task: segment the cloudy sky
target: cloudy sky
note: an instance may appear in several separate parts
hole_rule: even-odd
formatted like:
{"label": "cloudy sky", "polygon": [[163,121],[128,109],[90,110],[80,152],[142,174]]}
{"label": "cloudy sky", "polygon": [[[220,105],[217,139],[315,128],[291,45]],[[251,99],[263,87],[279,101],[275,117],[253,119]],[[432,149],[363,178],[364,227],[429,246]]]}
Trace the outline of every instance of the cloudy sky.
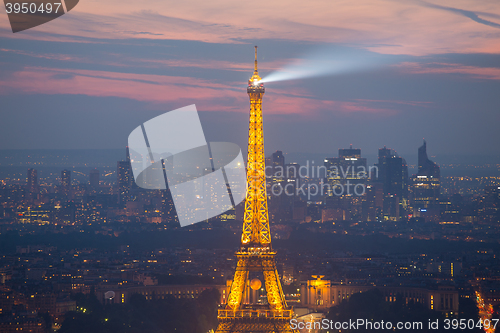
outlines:
{"label": "cloudy sky", "polygon": [[0,148],[120,148],[126,145],[128,134],[141,123],[164,112],[192,104],[197,105],[208,141],[232,141],[244,147],[247,135],[249,103],[245,88],[253,67],[253,45],[259,45],[259,68],[262,77],[298,64],[315,68],[317,76],[267,83],[264,100],[266,151],[309,152],[335,156],[337,149],[353,144],[367,154],[376,154],[377,149],[384,146],[396,149],[402,155],[415,155],[423,137],[427,140],[429,154],[500,154],[500,4],[497,0],[389,1],[374,0],[256,1],[213,0],[209,1],[179,1],[81,0],[74,9],[60,18],[29,30],[12,34],[6,13],[0,14]]}

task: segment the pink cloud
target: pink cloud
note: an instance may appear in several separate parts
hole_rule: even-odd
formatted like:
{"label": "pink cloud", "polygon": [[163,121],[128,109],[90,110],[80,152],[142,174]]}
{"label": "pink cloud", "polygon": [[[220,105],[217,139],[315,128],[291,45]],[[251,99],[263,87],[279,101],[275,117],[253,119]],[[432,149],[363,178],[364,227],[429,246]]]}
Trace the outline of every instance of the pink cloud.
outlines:
{"label": "pink cloud", "polygon": [[[14,72],[0,82],[0,94],[77,94],[100,97],[116,97],[127,98],[155,104],[170,103],[175,103],[180,105],[196,103],[202,105],[204,111],[215,111],[248,112],[248,98],[244,85],[239,83],[227,84],[216,83],[206,80],[193,78],[145,74],[139,74],[86,70],[59,69],[35,67],[26,67],[23,71]],[[372,101],[363,100],[343,101],[321,100],[313,98],[302,90],[289,89],[285,91],[277,89],[271,94],[266,94],[263,104],[267,114],[292,114],[313,116],[318,115],[317,111],[341,112],[348,113],[356,112],[386,114],[394,114],[395,108],[378,106]]]}
{"label": "pink cloud", "polygon": [[304,97],[301,95],[295,95],[289,92],[285,95],[280,94],[276,91],[275,94],[264,97],[263,106],[266,111],[270,110],[274,114],[298,114],[307,115],[308,118],[315,117],[321,117],[321,112],[346,113],[344,114],[355,113],[361,113],[385,115],[392,115],[398,112],[395,108],[378,106],[374,103],[361,100],[345,101],[322,100]]}
{"label": "pink cloud", "polygon": [[[13,94],[20,92],[26,93],[49,94],[81,94],[100,97],[111,96],[135,99],[140,101],[161,102],[173,101],[183,98],[210,99],[221,97],[236,96],[238,90],[244,92],[242,88],[238,89],[225,85],[214,83],[204,80],[185,77],[179,77],[155,75],[122,73],[86,70],[62,69],[31,67],[26,67],[23,71],[15,72],[8,78],[0,82],[0,92],[4,94],[8,93]],[[64,75],[64,80],[57,75]]]}
{"label": "pink cloud", "polygon": [[[0,48],[0,52],[6,52],[30,57],[62,61],[96,64],[120,67],[129,67],[131,66],[145,68],[163,68],[167,67],[184,68],[193,68],[218,69],[250,73],[253,71],[253,62],[235,62],[211,59],[159,59],[131,57],[118,53],[107,53],[108,59],[114,59],[111,61],[101,59],[103,58],[80,57],[72,55],[57,53],[53,53],[31,52],[20,50]],[[277,70],[287,62],[287,60],[280,60],[276,61],[269,61],[259,64],[260,70],[269,71]]]}
{"label": "pink cloud", "polygon": [[[229,70],[239,72],[252,73],[253,69],[253,63],[249,62],[236,62],[208,59],[156,59],[140,58],[124,57],[119,54],[109,54],[119,61],[128,62],[140,67],[160,67],[164,68],[166,66],[180,68],[194,68],[217,69]],[[272,61],[259,64],[259,70],[270,71],[279,69],[286,61]]]}
{"label": "pink cloud", "polygon": [[439,2],[439,6],[422,1],[366,0],[337,2],[333,3],[329,0],[318,0],[307,2],[297,0],[237,2],[230,0],[164,2],[157,0],[148,1],[147,4],[139,2],[111,0],[104,2],[81,1],[73,11],[56,20],[20,34],[10,34],[7,20],[0,21],[1,34],[6,37],[19,38],[89,41],[78,37],[92,38],[94,43],[104,39],[115,39],[138,38],[188,40],[216,43],[241,43],[246,40],[259,39],[281,39],[314,42],[336,42],[360,45],[377,52],[392,54],[404,54],[421,55],[452,52],[467,53],[473,52],[500,53],[500,31],[497,27],[500,23],[500,1],[444,0]]}

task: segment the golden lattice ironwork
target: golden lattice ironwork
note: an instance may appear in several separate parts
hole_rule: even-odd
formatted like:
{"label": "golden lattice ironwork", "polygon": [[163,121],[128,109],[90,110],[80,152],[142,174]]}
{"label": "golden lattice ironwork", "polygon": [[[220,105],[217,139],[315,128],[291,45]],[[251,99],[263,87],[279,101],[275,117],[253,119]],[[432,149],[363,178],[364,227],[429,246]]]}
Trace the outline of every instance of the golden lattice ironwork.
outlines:
{"label": "golden lattice ironwork", "polygon": [[216,333],[246,333],[250,332],[255,333],[279,333],[283,332],[290,333],[294,332],[290,327],[289,321],[280,320],[268,321],[261,321],[257,323],[253,323],[244,319],[239,320],[229,321],[224,321],[220,322],[218,327]]}
{"label": "golden lattice ironwork", "polygon": [[[262,109],[262,100],[265,89],[257,70],[257,47],[255,47],[255,65],[254,72],[248,83],[247,92],[250,98],[250,114],[248,144],[247,173],[247,188],[244,215],[244,219],[240,250],[235,254],[238,260],[234,278],[231,285],[226,307],[218,312],[219,325],[215,333],[234,333],[238,332],[267,333],[295,332],[290,328],[290,321],[293,317],[293,310],[287,306],[276,266],[275,257],[276,253],[272,249],[271,244],[266,187],[264,143]],[[256,306],[251,304],[244,304],[243,300],[248,288],[248,281],[250,272],[262,272],[268,304]]]}
{"label": "golden lattice ironwork", "polygon": [[250,114],[248,144],[247,169],[247,189],[245,205],[243,230],[242,235],[242,245],[247,246],[270,246],[271,240],[269,225],[267,200],[265,170],[264,140],[263,129],[262,106],[262,100],[265,90],[258,73],[257,64],[257,48],[255,48],[255,67],[253,75],[249,80],[248,85],[247,92],[250,98]]}

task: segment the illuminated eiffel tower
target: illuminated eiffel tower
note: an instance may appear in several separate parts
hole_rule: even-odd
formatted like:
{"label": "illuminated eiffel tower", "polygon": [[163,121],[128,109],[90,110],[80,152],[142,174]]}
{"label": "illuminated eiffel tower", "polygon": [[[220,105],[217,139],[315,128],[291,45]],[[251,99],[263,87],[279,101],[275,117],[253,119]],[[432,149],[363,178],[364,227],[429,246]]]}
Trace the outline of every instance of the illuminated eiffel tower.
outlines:
{"label": "illuminated eiffel tower", "polygon": [[[294,312],[286,303],[276,266],[275,258],[276,252],[272,250],[268,213],[266,186],[262,107],[262,100],[265,89],[257,70],[257,45],[255,51],[255,67],[253,75],[249,80],[247,91],[250,98],[250,112],[247,169],[247,187],[243,227],[240,250],[235,254],[238,260],[235,274],[225,308],[218,311],[219,324],[216,333],[271,333],[294,332],[289,326]],[[258,303],[258,290],[262,287],[266,289],[267,303]],[[259,279],[261,274],[264,281],[264,287]],[[250,281],[251,275],[257,277]]]}

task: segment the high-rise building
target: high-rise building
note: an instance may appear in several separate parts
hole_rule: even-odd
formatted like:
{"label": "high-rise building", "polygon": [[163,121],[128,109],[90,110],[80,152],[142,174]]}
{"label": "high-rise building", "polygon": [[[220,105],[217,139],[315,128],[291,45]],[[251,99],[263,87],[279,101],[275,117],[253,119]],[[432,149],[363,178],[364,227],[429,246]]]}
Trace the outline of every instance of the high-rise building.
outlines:
{"label": "high-rise building", "polygon": [[[351,147],[346,149],[339,149],[338,157],[330,158],[326,158],[324,161],[324,165],[326,169],[326,173],[325,182],[328,186],[327,190],[328,195],[349,194],[353,194],[355,186],[359,184],[364,185],[366,182],[368,169],[366,158],[361,158],[361,149],[353,149],[351,144]],[[359,194],[362,191],[358,191]]]}
{"label": "high-rise building", "polygon": [[99,187],[100,178],[100,174],[99,170],[95,169],[92,169],[90,172],[90,178],[89,176],[90,182],[90,186],[93,190],[97,190]]}
{"label": "high-rise building", "polygon": [[37,174],[37,170],[35,169],[30,168],[27,172],[27,191],[30,193],[37,193],[39,190],[38,179]]}
{"label": "high-rise building", "polygon": [[298,199],[298,195],[296,189],[300,187],[300,166],[299,164],[294,162],[295,163],[289,163],[285,165],[285,174],[286,178],[285,187],[287,191],[287,193],[293,193],[293,197]]}
{"label": "high-rise building", "polygon": [[383,217],[383,205],[384,201],[383,184],[379,182],[374,182],[366,186],[366,195],[362,204],[362,221],[381,221]]}
{"label": "high-rise building", "polygon": [[266,175],[268,187],[272,187],[273,185],[277,186],[281,186],[286,177],[285,174],[285,158],[282,151],[277,151],[268,158],[266,158]]}
{"label": "high-rise building", "polygon": [[278,222],[283,220],[286,218],[285,209],[286,195],[284,192],[284,188],[286,179],[284,166],[285,162],[285,159],[282,151],[277,151],[267,158],[266,159],[266,181],[269,210],[269,217],[271,222]]}
{"label": "high-rise building", "polygon": [[71,171],[64,169],[61,173],[61,190],[63,194],[68,195],[70,194],[71,190]]}
{"label": "high-rise building", "polygon": [[424,140],[423,145],[418,150],[418,173],[413,177],[412,196],[413,217],[423,217],[426,222],[439,222],[440,216],[439,198],[440,196],[440,170],[439,166],[428,158],[426,148],[426,141]]}
{"label": "high-rise building", "polygon": [[494,185],[496,186],[485,186],[483,201],[482,199],[482,206],[480,209],[480,214],[484,222],[489,223],[497,226],[500,222],[500,186]]}
{"label": "high-rise building", "polygon": [[392,220],[396,221],[404,216],[408,205],[408,187],[409,183],[408,174],[408,168],[405,159],[399,156],[394,150],[385,147],[379,149],[377,169],[378,177],[378,182],[383,184],[384,201],[383,218],[387,220]]}
{"label": "high-rise building", "polygon": [[271,162],[272,160],[272,165],[273,167],[277,166],[284,167],[285,162],[285,158],[282,152],[282,151],[279,151],[279,150],[272,154]]}
{"label": "high-rise building", "polygon": [[117,171],[118,193],[118,202],[122,203],[126,202],[130,195],[131,188],[133,183],[134,183],[131,164],[128,146],[126,152],[127,153],[126,160],[117,162]]}
{"label": "high-rise building", "polygon": [[299,170],[300,168],[299,164],[293,163],[285,164],[285,158],[282,151],[277,151],[268,158],[266,158],[266,168],[267,192],[269,204],[269,213],[271,222],[281,222],[293,219],[295,204],[300,198],[297,192],[300,180]]}

